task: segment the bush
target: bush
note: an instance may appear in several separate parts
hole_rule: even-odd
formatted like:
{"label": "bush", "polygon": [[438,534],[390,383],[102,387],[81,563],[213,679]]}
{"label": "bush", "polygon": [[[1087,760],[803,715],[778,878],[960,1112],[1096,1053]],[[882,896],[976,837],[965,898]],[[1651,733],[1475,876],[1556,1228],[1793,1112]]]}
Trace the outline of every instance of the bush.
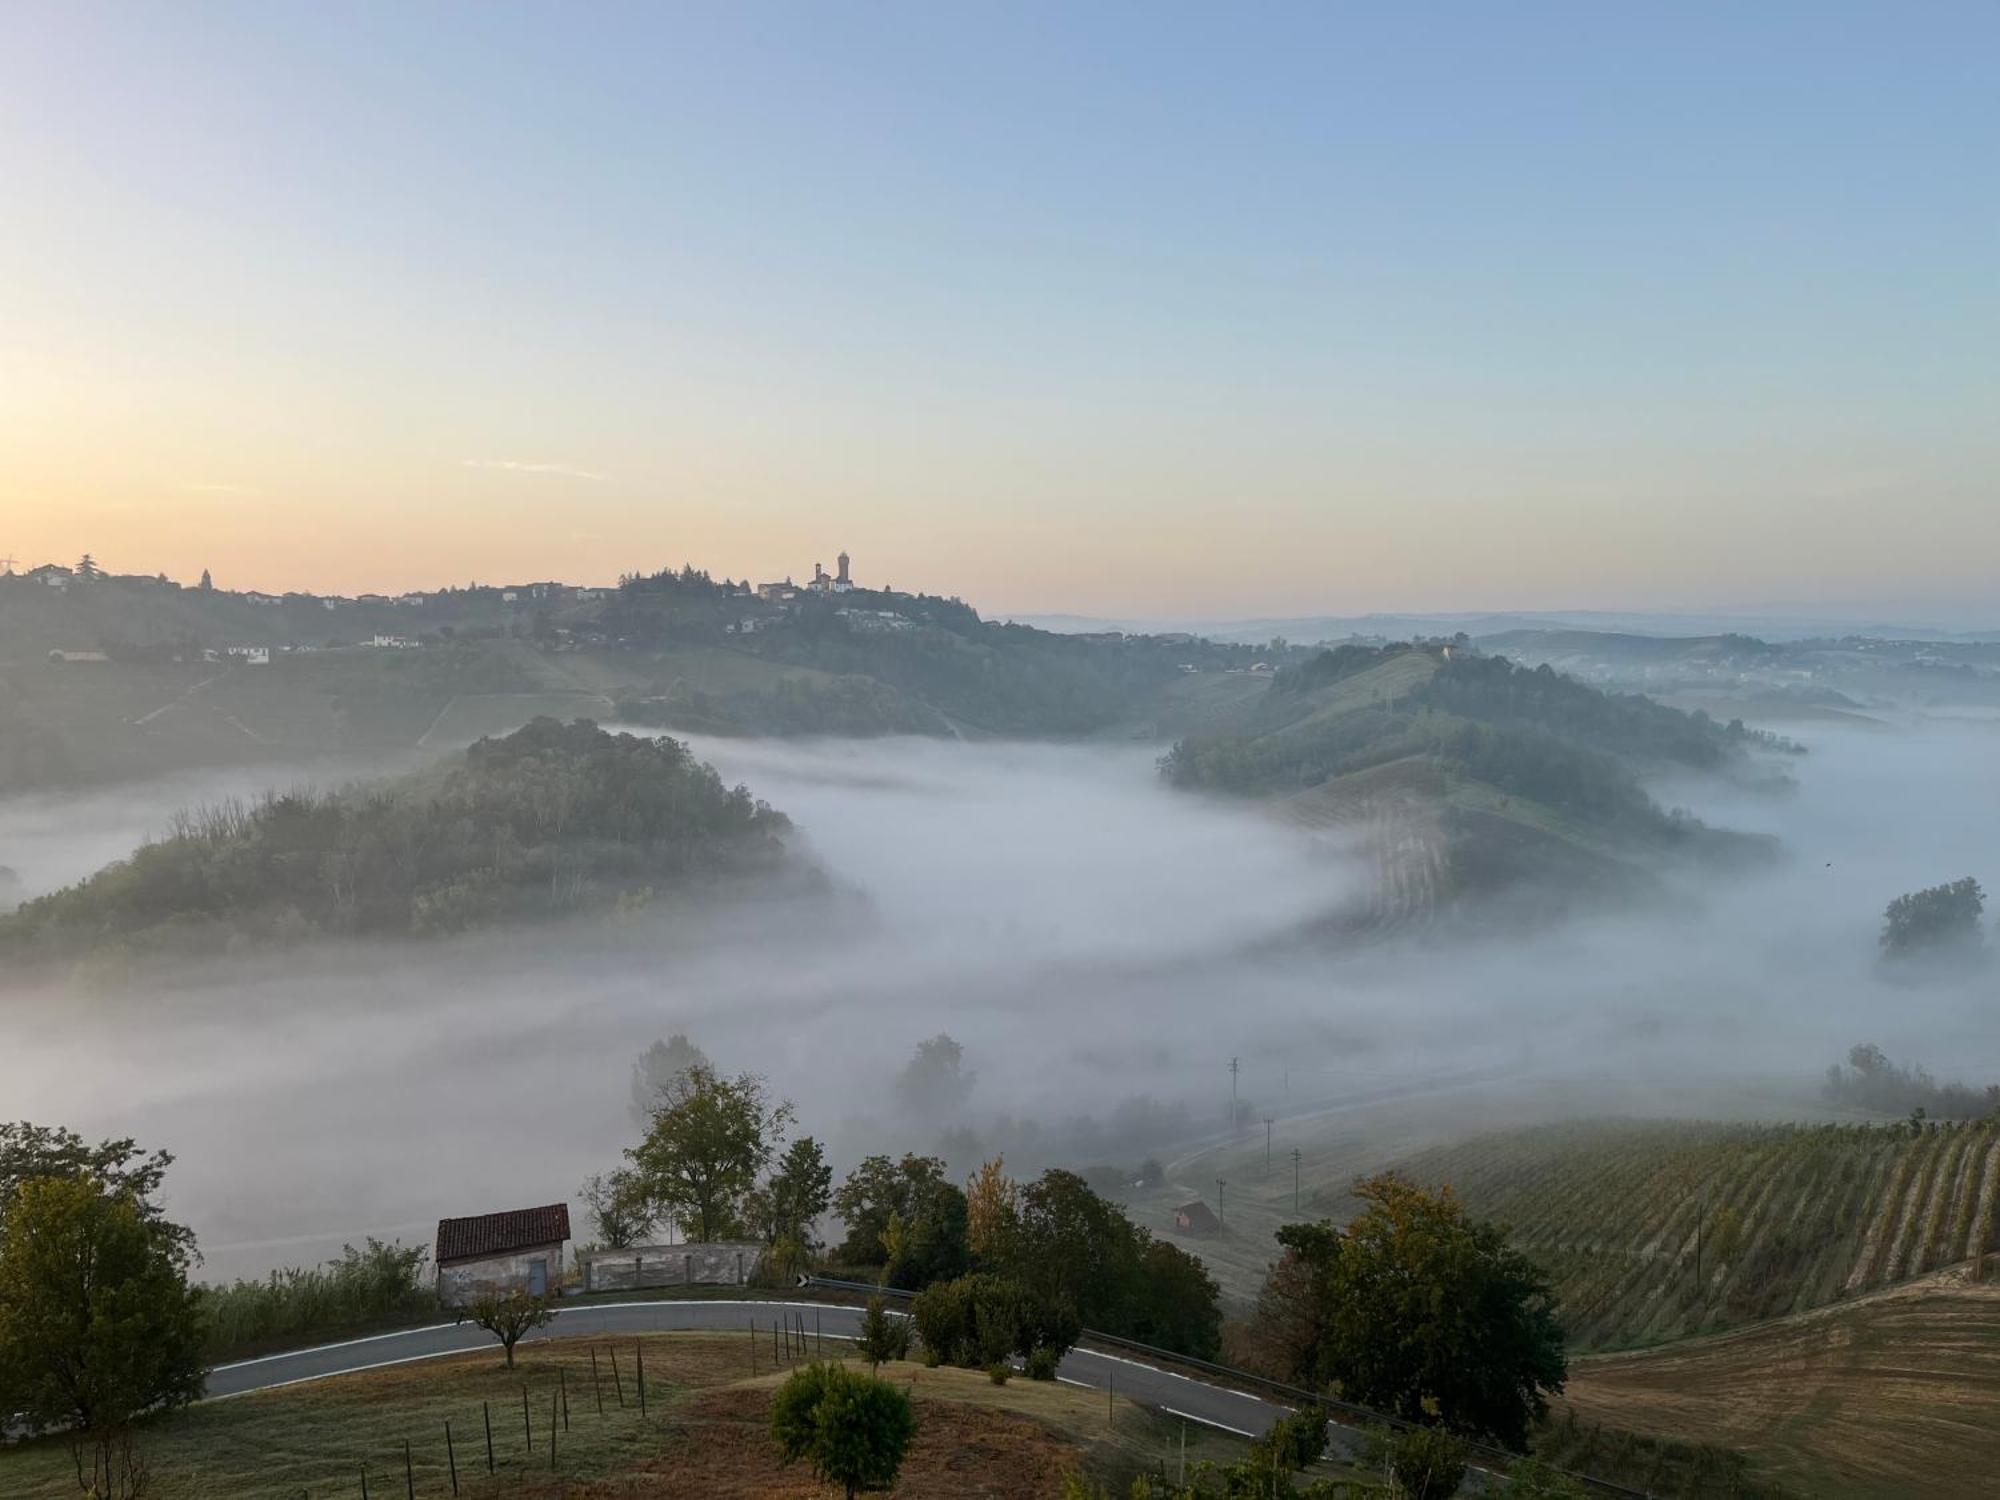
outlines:
{"label": "bush", "polygon": [[1030,1351],[1025,1358],[1025,1372],[1031,1380],[1044,1381],[1055,1381],[1062,1356],[1062,1351],[1042,1344]]}
{"label": "bush", "polygon": [[889,1317],[885,1300],[878,1296],[868,1300],[857,1345],[859,1351],[872,1367],[884,1362],[907,1358],[911,1339],[910,1324],[906,1319]]}
{"label": "bush", "polygon": [[986,1365],[986,1373],[991,1383],[997,1386],[1004,1386],[1013,1374],[1012,1366],[1003,1359],[997,1359]]}
{"label": "bush", "polygon": [[345,1246],[342,1257],[312,1268],[290,1268],[273,1272],[263,1280],[239,1280],[227,1286],[203,1288],[202,1296],[209,1328],[207,1351],[211,1359],[219,1360],[307,1337],[339,1333],[436,1315],[436,1299],[422,1274],[427,1255],[424,1248],[369,1239],[364,1250]]}
{"label": "bush", "polygon": [[1499,1493],[1506,1500],[1586,1500],[1586,1491],[1566,1475],[1537,1459],[1528,1458],[1515,1462],[1509,1469],[1506,1483]]}
{"label": "bush", "polygon": [[887,1489],[893,1485],[917,1424],[907,1394],[890,1383],[836,1366],[816,1363],[796,1372],[779,1389],[773,1403],[772,1434],[786,1463],[806,1459],[821,1480],[843,1486],[850,1498],[862,1489]]}
{"label": "bush", "polygon": [[1464,1480],[1467,1468],[1467,1449],[1461,1441],[1439,1428],[1413,1427],[1379,1440],[1379,1464],[1390,1479],[1392,1493],[1410,1500],[1444,1500],[1456,1494]]}

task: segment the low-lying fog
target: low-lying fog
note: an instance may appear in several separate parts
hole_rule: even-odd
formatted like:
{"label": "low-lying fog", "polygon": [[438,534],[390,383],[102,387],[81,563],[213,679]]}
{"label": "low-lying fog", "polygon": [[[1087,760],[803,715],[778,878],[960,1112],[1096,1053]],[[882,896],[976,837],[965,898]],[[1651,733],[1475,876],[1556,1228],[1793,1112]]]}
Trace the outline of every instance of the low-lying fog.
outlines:
{"label": "low-lying fog", "polygon": [[[928,742],[698,742],[698,750],[791,816],[830,885],[656,917],[644,931],[603,923],[439,946],[328,950],[172,977],[116,997],[55,984],[0,994],[14,1010],[0,1062],[0,1115],[128,1134],[177,1152],[169,1203],[198,1230],[212,1277],[316,1259],[367,1233],[427,1242],[438,1217],[561,1199],[630,1142],[630,1062],[651,1039],[685,1030],[726,1070],[756,1069],[799,1106],[800,1128],[832,1140],[839,1169],[865,1148],[934,1148],[938,1128],[895,1119],[891,1079],[920,1038],[949,1030],[979,1074],[969,1118],[977,1131],[1002,1114],[1042,1121],[1049,1153],[1072,1116],[1107,1116],[1135,1095],[1189,1105],[1198,1129],[1219,1124],[1236,1055],[1243,1095],[1267,1112],[1471,1072],[1515,1076],[1560,1108],[1563,1079],[1613,1081],[1640,1110],[1652,1084],[1741,1080],[1748,1109],[1787,1109],[1771,1079],[1795,1080],[1802,1112],[1817,1074],[1861,1038],[1978,1083],[2000,1078],[1991,975],[1939,987],[1900,988],[1872,969],[1881,909],[1895,893],[1969,873],[2000,883],[1999,729],[1964,725],[1895,733],[1813,732],[1795,796],[1767,800],[1700,785],[1662,791],[1719,823],[1780,834],[1789,854],[1775,869],[1704,883],[1678,911],[1590,919],[1514,941],[1379,943],[1338,958],[1300,938],[1301,929],[1364,879],[1359,863],[1246,807],[1208,804],[1160,787],[1150,750]],[[240,775],[67,800],[0,803],[0,858],[36,890],[72,877],[162,826],[171,806],[245,785]]]}

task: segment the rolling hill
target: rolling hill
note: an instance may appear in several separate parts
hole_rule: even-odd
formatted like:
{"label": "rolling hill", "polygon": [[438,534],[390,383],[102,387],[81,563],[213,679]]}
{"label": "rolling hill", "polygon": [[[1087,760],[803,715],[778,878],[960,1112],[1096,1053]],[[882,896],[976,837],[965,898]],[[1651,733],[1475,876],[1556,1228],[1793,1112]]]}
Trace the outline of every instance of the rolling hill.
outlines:
{"label": "rolling hill", "polygon": [[770,602],[691,570],[632,577],[609,591],[543,584],[357,600],[185,590],[153,578],[110,578],[58,588],[0,575],[0,793],[141,778],[169,771],[452,746],[518,727],[534,716],[589,717],[698,733],[1070,737],[1183,733],[1183,709],[1217,687],[1235,697],[1258,650],[1172,637],[1056,634],[986,621],[960,601],[874,590]]}
{"label": "rolling hill", "polygon": [[1979,1256],[1994,1245],[2000,1205],[2000,1119],[1962,1124],[1728,1125],[1600,1120],[1502,1133],[1408,1157],[1399,1168],[1423,1183],[1450,1184],[1478,1214],[1499,1219],[1555,1279],[1573,1347],[1589,1351],[1649,1344],[1824,1307]]}
{"label": "rolling hill", "polygon": [[0,920],[0,954],[15,964],[116,951],[202,953],[292,944],[324,936],[422,937],[666,898],[694,884],[773,868],[782,856],[786,819],[739,787],[732,790],[676,740],[609,734],[589,723],[540,718],[503,739],[483,739],[438,766],[409,776],[330,792],[294,791],[180,815],[173,832],[74,886],[28,902]]}
{"label": "rolling hill", "polygon": [[1446,644],[1343,646],[1276,673],[1260,696],[1238,698],[1177,742],[1161,770],[1177,786],[1270,800],[1276,815],[1308,828],[1342,836],[1374,863],[1378,878],[1367,911],[1344,913],[1342,923],[1374,927],[1470,913],[1499,891],[1514,898],[1508,915],[1558,913],[1577,900],[1615,898],[1653,889],[1660,855],[1745,859],[1769,852],[1769,844],[1705,827],[1690,817],[1661,809],[1644,790],[1642,776],[1661,769],[1728,774],[1774,746],[1766,737],[1631,695],[1607,694],[1544,669],[1528,670]]}
{"label": "rolling hill", "polygon": [[1592,1434],[1599,1427],[1684,1442],[1707,1443],[1746,1454],[1759,1474],[1778,1480],[1794,1493],[1843,1500],[1900,1500],[1904,1497],[1957,1497],[1987,1492],[2000,1462],[2000,1286],[1970,1281],[1962,1267],[1802,1315],[1648,1351],[1577,1360],[1551,1432],[1539,1442],[1552,1461],[1568,1465],[1594,1461]]}

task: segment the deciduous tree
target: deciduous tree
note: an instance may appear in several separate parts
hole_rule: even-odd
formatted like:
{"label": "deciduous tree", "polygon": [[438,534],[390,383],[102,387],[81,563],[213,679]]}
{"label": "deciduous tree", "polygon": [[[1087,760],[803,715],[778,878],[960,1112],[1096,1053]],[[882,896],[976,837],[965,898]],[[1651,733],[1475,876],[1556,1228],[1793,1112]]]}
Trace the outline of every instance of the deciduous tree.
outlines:
{"label": "deciduous tree", "polygon": [[793,1116],[790,1104],[770,1102],[764,1080],[750,1073],[727,1079],[698,1063],[684,1070],[669,1084],[662,1106],[654,1115],[645,1139],[629,1153],[634,1181],[649,1206],[685,1220],[697,1239],[706,1243],[742,1232],[745,1202]]}
{"label": "deciduous tree", "polygon": [[502,1344],[507,1368],[514,1367],[514,1347],[528,1333],[551,1322],[554,1315],[552,1300],[549,1296],[534,1296],[517,1287],[503,1292],[496,1290],[483,1292],[463,1309],[463,1317],[495,1337]]}
{"label": "deciduous tree", "polygon": [[[1562,1390],[1567,1364],[1552,1292],[1541,1271],[1508,1244],[1504,1227],[1471,1219],[1449,1188],[1432,1193],[1396,1174],[1383,1174],[1355,1185],[1365,1209],[1343,1229],[1326,1222],[1285,1226],[1277,1236],[1287,1251],[1260,1304],[1260,1319],[1275,1315],[1284,1322],[1279,1344],[1290,1344],[1288,1378],[1413,1421],[1438,1420],[1456,1432],[1522,1447],[1533,1423],[1546,1413],[1546,1394]],[[1284,1305],[1301,1297],[1309,1304],[1303,1310]]]}
{"label": "deciduous tree", "polygon": [[0,1410],[32,1431],[67,1430],[71,1435],[80,1484],[102,1495],[134,1495],[145,1475],[132,1450],[131,1425],[144,1412],[183,1406],[200,1397],[206,1377],[200,1300],[187,1281],[188,1248],[171,1226],[145,1212],[129,1190],[112,1191],[92,1176],[33,1178],[15,1185],[0,1244]]}

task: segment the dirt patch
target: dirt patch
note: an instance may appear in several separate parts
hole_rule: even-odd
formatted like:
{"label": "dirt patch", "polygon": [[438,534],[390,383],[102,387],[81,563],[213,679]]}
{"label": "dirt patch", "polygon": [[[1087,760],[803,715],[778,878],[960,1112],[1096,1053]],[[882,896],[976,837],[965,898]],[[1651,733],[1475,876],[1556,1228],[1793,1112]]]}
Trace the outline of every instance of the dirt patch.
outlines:
{"label": "dirt patch", "polygon": [[[771,1393],[761,1389],[711,1391],[691,1402],[667,1439],[665,1451],[628,1474],[598,1482],[518,1490],[518,1495],[576,1500],[626,1500],[630,1497],[701,1497],[706,1500],[821,1500],[838,1492],[816,1480],[807,1466],[781,1464],[769,1432]],[[1034,1500],[1061,1495],[1063,1474],[1083,1467],[1083,1452],[1031,1419],[1005,1413],[919,1399],[914,1402],[919,1428],[893,1494],[905,1500]]]}

